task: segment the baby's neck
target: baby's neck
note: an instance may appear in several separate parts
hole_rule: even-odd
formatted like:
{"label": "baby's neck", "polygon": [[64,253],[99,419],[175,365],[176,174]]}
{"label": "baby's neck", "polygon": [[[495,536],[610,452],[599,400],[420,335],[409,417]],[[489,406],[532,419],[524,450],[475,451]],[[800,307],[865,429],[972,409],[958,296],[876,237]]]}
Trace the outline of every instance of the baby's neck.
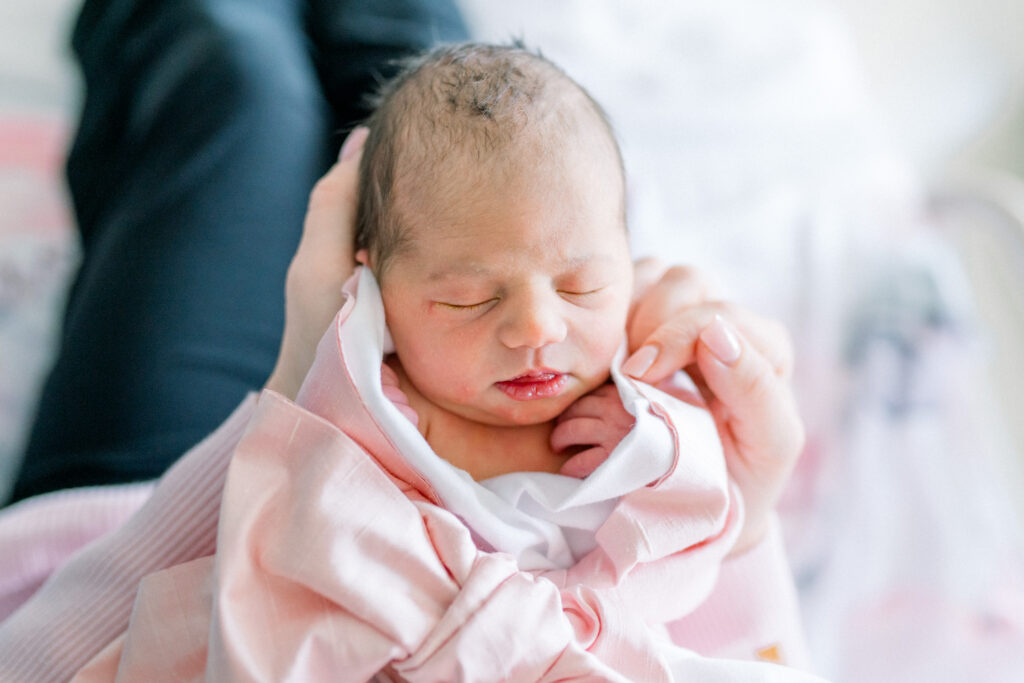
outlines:
{"label": "baby's neck", "polygon": [[539,471],[556,473],[571,454],[558,454],[553,452],[550,445],[550,436],[554,426],[554,421],[531,425],[507,427],[489,425],[473,421],[443,409],[426,399],[410,382],[396,359],[391,356],[389,363],[399,376],[400,386],[418,417],[418,428],[435,453],[453,465],[466,471],[477,481],[513,472],[528,471]]}

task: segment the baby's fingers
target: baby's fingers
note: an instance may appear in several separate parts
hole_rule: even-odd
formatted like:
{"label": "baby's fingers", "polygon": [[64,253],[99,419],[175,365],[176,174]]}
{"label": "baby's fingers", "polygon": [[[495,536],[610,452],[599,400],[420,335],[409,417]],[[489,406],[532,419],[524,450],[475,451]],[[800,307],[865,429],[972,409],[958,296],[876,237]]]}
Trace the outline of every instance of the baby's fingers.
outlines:
{"label": "baby's fingers", "polygon": [[384,394],[400,412],[404,416],[415,426],[418,426],[418,415],[414,409],[409,405],[408,400],[404,393],[395,387],[383,387]]}
{"label": "baby's fingers", "polygon": [[582,479],[588,476],[607,459],[609,452],[605,447],[596,446],[577,454],[565,461],[559,471],[559,474]]}
{"label": "baby's fingers", "polygon": [[382,390],[385,397],[389,399],[392,403],[405,405],[409,405],[408,399],[404,392],[397,386],[386,385],[382,385]]}
{"label": "baby's fingers", "polygon": [[550,444],[554,452],[559,453],[576,446],[596,445],[602,442],[602,437],[606,435],[608,430],[605,423],[600,419],[593,417],[578,417],[559,422],[552,431],[550,438]]}
{"label": "baby's fingers", "polygon": [[600,417],[610,415],[616,412],[624,412],[618,394],[618,389],[613,385],[607,384],[576,400],[558,418],[559,422],[580,417]]}
{"label": "baby's fingers", "polygon": [[414,426],[418,426],[418,415],[410,405],[407,395],[400,388],[398,375],[391,367],[386,364],[381,364],[382,392],[386,398],[392,402],[395,406]]}
{"label": "baby's fingers", "polygon": [[381,368],[381,380],[382,384],[386,389],[389,385],[396,388],[400,386],[399,378],[395,370],[386,363],[382,363]]}

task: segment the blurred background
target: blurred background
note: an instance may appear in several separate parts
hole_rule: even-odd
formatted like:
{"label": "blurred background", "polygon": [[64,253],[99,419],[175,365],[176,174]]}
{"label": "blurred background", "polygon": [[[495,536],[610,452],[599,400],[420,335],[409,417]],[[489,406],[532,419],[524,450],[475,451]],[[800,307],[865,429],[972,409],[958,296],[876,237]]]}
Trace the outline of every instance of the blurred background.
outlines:
{"label": "blurred background", "polygon": [[[789,0],[763,1],[462,0],[467,20],[477,37],[493,40],[521,37],[563,66],[608,109],[621,140],[627,166],[633,251],[700,266],[714,275],[723,294],[785,321],[797,348],[796,385],[810,439],[782,508],[787,544],[801,592],[808,635],[819,672],[837,681],[1017,681],[1024,670],[1024,582],[1021,529],[1024,518],[1024,411],[1016,395],[1024,384],[1024,99],[1024,4],[1016,0]],[[77,3],[70,0],[6,0],[0,8],[0,497],[6,491],[56,338],[61,302],[78,248],[64,194],[61,163],[81,92],[65,43]]]}

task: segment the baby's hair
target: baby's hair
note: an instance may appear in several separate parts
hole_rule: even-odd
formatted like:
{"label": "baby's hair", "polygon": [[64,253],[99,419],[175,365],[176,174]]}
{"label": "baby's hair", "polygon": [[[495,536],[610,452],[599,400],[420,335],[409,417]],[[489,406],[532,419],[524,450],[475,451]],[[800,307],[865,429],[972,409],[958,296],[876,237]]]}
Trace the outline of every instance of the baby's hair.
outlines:
{"label": "baby's hair", "polygon": [[[461,43],[444,45],[402,62],[398,75],[383,84],[372,100],[373,112],[364,124],[369,128],[360,167],[356,239],[356,249],[368,249],[378,280],[382,277],[390,260],[406,246],[408,234],[395,207],[395,190],[401,178],[415,178],[422,182],[432,182],[438,171],[438,163],[457,154],[469,154],[475,164],[498,163],[529,123],[540,123],[555,133],[570,133],[579,124],[558,99],[572,94],[591,111],[614,150],[621,174],[623,164],[621,153],[607,115],[589,93],[541,54],[516,41],[506,44]],[[451,199],[439,194],[432,201]]]}

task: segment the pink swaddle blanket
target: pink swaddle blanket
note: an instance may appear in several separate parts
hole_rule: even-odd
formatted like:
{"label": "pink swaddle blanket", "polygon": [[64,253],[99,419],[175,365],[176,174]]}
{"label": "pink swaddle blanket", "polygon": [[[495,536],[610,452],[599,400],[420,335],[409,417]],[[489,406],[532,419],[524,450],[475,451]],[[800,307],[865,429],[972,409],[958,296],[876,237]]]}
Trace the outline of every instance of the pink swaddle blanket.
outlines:
{"label": "pink swaddle blanket", "polygon": [[318,349],[317,359],[296,403],[265,391],[232,460],[222,502],[216,554],[151,574],[141,583],[129,627],[78,674],[76,680],[366,680],[372,678],[422,680],[560,680],[583,678],[610,680],[810,680],[810,676],[772,665],[702,658],[671,643],[662,625],[687,615],[708,595],[742,522],[742,506],[729,484],[713,423],[705,412],[654,389],[614,375],[627,407],[638,418],[636,427],[595,474],[583,481],[544,473],[516,473],[478,484],[433,454],[415,429],[380,393],[379,367],[387,338],[376,284],[365,270],[346,286],[350,296]]}

